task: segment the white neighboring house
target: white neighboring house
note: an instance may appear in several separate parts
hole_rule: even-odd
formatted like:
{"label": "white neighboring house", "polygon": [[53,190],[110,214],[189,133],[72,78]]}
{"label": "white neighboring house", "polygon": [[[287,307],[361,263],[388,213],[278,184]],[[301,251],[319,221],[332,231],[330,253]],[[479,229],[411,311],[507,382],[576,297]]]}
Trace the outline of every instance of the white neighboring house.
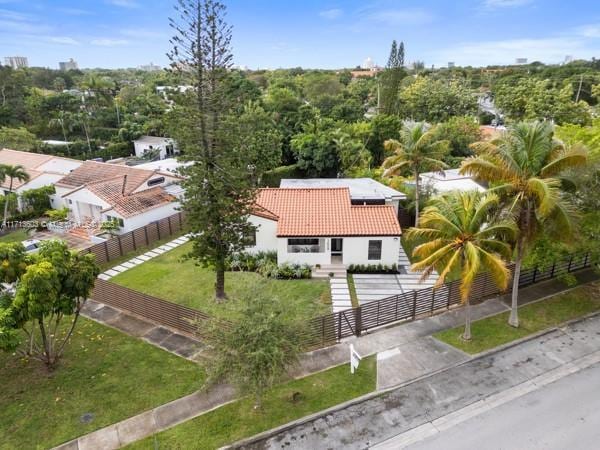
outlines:
{"label": "white neighboring house", "polygon": [[138,157],[144,157],[145,155],[154,151],[158,151],[159,159],[171,158],[179,152],[176,142],[172,138],[149,136],[143,136],[138,139],[133,141],[136,155]]}
{"label": "white neighboring house", "polygon": [[486,188],[474,180],[471,176],[459,174],[459,169],[449,169],[442,172],[429,172],[420,174],[420,180],[423,186],[430,186],[434,193],[441,194],[453,191],[473,191],[484,192]]}
{"label": "white neighboring house", "polygon": [[[83,161],[49,155],[6,149],[0,150],[0,164],[11,165],[21,165],[29,175],[29,179],[26,183],[18,180],[13,180],[12,191],[10,189],[10,180],[7,176],[1,183],[1,195],[5,195],[11,192],[17,194],[18,198],[18,208],[22,208],[21,194],[28,190],[53,185],[59,180],[82,165]],[[50,203],[53,208],[58,208],[61,202],[56,194],[50,196]]]}
{"label": "white neighboring house", "polygon": [[370,178],[314,178],[312,179],[282,179],[280,183],[280,188],[348,188],[350,192],[351,202],[352,205],[391,205],[398,213],[399,206],[399,202],[406,199],[406,195]]}
{"label": "white neighboring house", "polygon": [[118,233],[124,233],[146,225],[177,213],[179,206],[178,195],[183,194],[178,184],[181,178],[171,173],[140,169],[123,165],[86,161],[78,168],[56,182],[56,190],[63,205],[70,209],[70,219],[83,225],[70,231],[82,237],[88,237],[100,233],[100,229],[88,226],[92,223],[99,224],[111,220],[116,220],[120,226]]}
{"label": "white neighboring house", "polygon": [[254,244],[246,249],[251,253],[262,251],[276,251],[278,263],[294,263],[314,265],[348,265],[352,264],[389,265],[397,264],[399,259],[401,229],[393,205],[352,205],[349,187],[344,188],[268,188],[259,190],[255,203],[254,212],[248,219],[256,228],[255,234],[248,239]]}

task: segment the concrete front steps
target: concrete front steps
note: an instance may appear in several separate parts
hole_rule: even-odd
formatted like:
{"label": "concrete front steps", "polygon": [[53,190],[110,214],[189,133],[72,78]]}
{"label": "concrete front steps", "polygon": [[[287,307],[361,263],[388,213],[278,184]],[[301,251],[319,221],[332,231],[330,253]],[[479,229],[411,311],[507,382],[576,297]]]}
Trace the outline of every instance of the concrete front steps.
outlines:
{"label": "concrete front steps", "polygon": [[[313,266],[312,273],[312,278],[319,279],[341,278],[346,279],[347,273],[346,267],[341,264],[332,264],[328,265],[322,265],[318,268]],[[334,276],[330,276],[331,273]]]}
{"label": "concrete front steps", "polygon": [[398,267],[404,267],[406,271],[408,271],[411,264],[407,254],[406,254],[402,245],[400,245],[399,257],[398,262]]}

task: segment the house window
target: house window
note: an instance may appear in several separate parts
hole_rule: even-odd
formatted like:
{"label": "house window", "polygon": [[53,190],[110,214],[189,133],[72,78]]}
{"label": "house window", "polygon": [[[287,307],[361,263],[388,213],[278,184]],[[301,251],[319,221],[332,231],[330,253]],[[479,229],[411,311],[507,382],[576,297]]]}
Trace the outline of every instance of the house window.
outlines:
{"label": "house window", "polygon": [[256,230],[252,230],[245,234],[244,239],[244,244],[249,247],[256,246]]}
{"label": "house window", "polygon": [[294,238],[292,239],[288,239],[288,253],[317,253],[321,252],[320,240],[317,238]]}
{"label": "house window", "polygon": [[149,187],[152,186],[158,185],[164,183],[165,179],[164,177],[158,177],[160,178],[155,178],[148,181],[147,184]]}
{"label": "house window", "polygon": [[380,240],[369,240],[368,247],[368,260],[381,260],[382,252],[382,241]]}
{"label": "house window", "polygon": [[106,218],[108,222],[116,221],[119,225],[119,227],[124,227],[124,220],[121,218],[116,217],[107,215]]}

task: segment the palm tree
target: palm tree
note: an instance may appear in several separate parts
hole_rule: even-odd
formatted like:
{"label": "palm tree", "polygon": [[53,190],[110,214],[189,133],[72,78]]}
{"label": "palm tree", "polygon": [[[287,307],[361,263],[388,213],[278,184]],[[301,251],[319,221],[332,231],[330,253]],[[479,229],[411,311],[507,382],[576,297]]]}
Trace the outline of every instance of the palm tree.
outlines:
{"label": "palm tree", "polygon": [[415,226],[419,225],[419,177],[421,173],[428,171],[441,171],[448,166],[440,159],[449,151],[449,142],[445,140],[438,140],[434,133],[435,129],[423,122],[405,124],[400,132],[400,140],[391,139],[384,142],[385,149],[395,154],[385,159],[382,166],[385,170],[383,176],[388,177],[398,175],[404,171],[408,171],[415,177]]}
{"label": "palm tree", "polygon": [[[0,176],[4,182],[7,176],[10,180],[9,185],[9,192],[13,192],[13,183],[15,179],[21,181],[21,182],[28,181],[30,177],[22,165],[6,165],[2,164],[0,167]],[[3,228],[4,230],[6,227],[8,215],[8,206],[9,202],[7,197],[4,205]]]}
{"label": "palm tree", "polygon": [[509,260],[511,255],[511,246],[505,241],[513,238],[517,231],[514,220],[497,220],[495,213],[500,204],[498,196],[490,193],[484,194],[476,192],[457,192],[434,198],[423,213],[419,227],[409,229],[407,233],[408,239],[414,239],[418,242],[424,239],[428,240],[414,248],[413,255],[421,259],[410,267],[413,271],[423,271],[422,279],[426,279],[436,269],[440,275],[434,287],[440,287],[445,281],[449,274],[460,272],[461,283],[460,288],[461,301],[465,304],[465,327],[463,339],[471,340],[471,315],[469,298],[475,276],[484,271],[489,272],[496,285],[503,290],[509,285],[510,273],[504,260]]}
{"label": "palm tree", "polygon": [[568,146],[553,138],[553,128],[548,122],[519,123],[509,131],[492,140],[471,144],[477,155],[462,162],[461,173],[469,174],[492,184],[494,191],[507,200],[508,210],[516,219],[519,230],[516,246],[511,308],[509,324],[518,328],[518,293],[520,273],[523,259],[529,247],[542,229],[554,234],[560,239],[568,238],[572,231],[573,206],[561,193],[561,185],[571,181],[561,175],[567,170],[587,164],[587,151],[583,145]]}

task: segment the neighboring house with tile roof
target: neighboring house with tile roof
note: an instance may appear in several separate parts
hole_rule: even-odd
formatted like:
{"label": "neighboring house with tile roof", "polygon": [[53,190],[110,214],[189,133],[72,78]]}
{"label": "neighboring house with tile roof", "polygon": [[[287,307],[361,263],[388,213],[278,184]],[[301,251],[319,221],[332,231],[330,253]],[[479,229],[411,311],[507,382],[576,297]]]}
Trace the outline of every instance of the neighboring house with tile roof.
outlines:
{"label": "neighboring house with tile roof", "polygon": [[260,189],[256,198],[254,211],[249,220],[256,228],[255,234],[249,238],[253,245],[246,249],[253,254],[259,251],[277,251],[278,263],[303,263],[312,265],[349,264],[379,264],[390,265],[397,264],[399,256],[401,230],[394,207],[390,205],[352,205],[349,187],[337,188],[272,188]]}
{"label": "neighboring house with tile roof", "polygon": [[[55,184],[59,180],[83,164],[83,161],[49,155],[6,149],[0,149],[0,164],[11,165],[21,165],[29,175],[29,179],[26,183],[18,180],[13,180],[13,186],[12,191],[19,196],[25,191]],[[0,184],[0,190],[2,195],[6,195],[9,191],[10,185],[10,178],[5,178]],[[56,195],[50,195],[50,202],[53,207],[61,203]]]}
{"label": "neighboring house with tile roof", "polygon": [[179,203],[178,195],[182,194],[181,190],[172,188],[182,179],[171,173],[154,170],[145,170],[127,166],[91,161],[86,161],[78,168],[62,178],[56,184],[56,190],[64,205],[70,209],[70,219],[81,224],[94,223],[98,224],[110,220],[117,220],[120,225],[119,233],[124,233],[172,215],[178,211]]}

